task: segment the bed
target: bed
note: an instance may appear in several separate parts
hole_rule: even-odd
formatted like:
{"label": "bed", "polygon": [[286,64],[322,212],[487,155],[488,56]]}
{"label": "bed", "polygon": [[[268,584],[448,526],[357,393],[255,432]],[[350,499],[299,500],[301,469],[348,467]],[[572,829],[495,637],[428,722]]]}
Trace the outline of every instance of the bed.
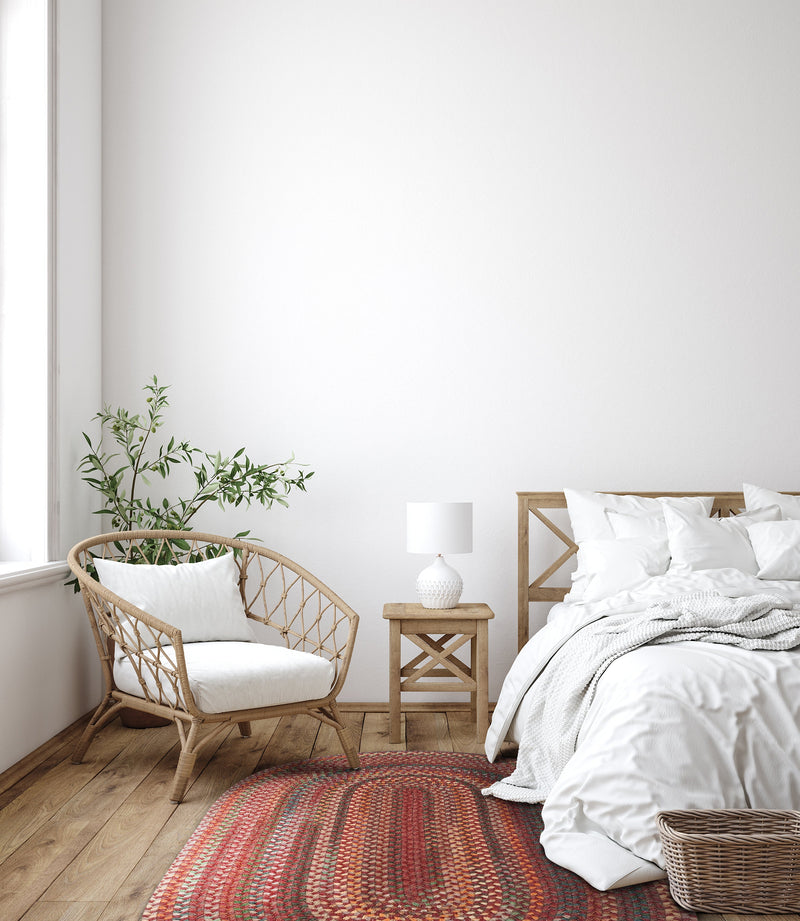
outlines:
{"label": "bed", "polygon": [[[543,802],[542,844],[548,857],[604,891],[665,876],[655,816],[659,810],[740,808],[800,809],[800,496],[745,484],[742,493],[598,493],[574,490],[519,493],[519,571],[518,654],[503,683],[484,748],[492,762],[506,740],[519,744],[515,774],[484,793],[522,803]],[[541,566],[541,554],[534,553],[536,578],[530,579],[533,523],[555,558]],[[546,623],[529,639],[530,604],[538,601],[552,604]],[[548,584],[575,560],[571,586]]]}

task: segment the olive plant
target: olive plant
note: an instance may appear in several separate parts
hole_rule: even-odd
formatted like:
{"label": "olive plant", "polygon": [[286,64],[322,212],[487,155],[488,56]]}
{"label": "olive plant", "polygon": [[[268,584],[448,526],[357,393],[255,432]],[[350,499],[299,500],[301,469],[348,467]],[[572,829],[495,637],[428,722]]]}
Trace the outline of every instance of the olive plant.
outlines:
{"label": "olive plant", "polygon": [[[123,408],[112,409],[107,405],[93,418],[100,422],[101,432],[96,443],[86,432],[82,433],[90,451],[77,464],[83,480],[100,494],[103,506],[94,513],[107,517],[112,530],[119,531],[144,529],[191,530],[191,521],[207,503],[216,503],[219,507],[249,505],[255,501],[268,508],[275,502],[287,507],[287,497],[293,488],[305,491],[307,481],[313,474],[296,464],[293,456],[283,463],[255,464],[241,448],[229,457],[204,451],[185,441],[155,439],[163,424],[163,412],[169,405],[167,397],[168,386],[161,386],[155,374],[151,382],[145,385],[146,407],[142,413],[132,413]],[[175,498],[153,498],[153,480],[159,477],[165,480],[178,466],[189,470],[191,486],[187,496]],[[235,536],[248,536],[248,530]]]}

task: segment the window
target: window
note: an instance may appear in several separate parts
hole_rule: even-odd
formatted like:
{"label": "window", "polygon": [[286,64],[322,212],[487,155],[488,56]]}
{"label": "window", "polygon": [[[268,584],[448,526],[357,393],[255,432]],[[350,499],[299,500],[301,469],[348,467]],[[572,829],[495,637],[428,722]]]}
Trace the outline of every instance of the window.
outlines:
{"label": "window", "polygon": [[50,21],[49,0],[0,0],[0,573],[48,560],[48,523],[52,489],[50,447],[52,443],[49,419],[51,367],[50,324],[51,306],[51,208]]}

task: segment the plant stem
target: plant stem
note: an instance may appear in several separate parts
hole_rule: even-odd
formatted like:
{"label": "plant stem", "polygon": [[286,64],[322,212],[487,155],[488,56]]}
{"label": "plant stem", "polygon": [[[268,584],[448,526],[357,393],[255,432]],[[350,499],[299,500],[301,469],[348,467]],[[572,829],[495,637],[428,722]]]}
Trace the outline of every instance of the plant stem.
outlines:
{"label": "plant stem", "polygon": [[[111,480],[109,475],[106,470],[102,457],[100,453],[103,443],[102,435],[98,446],[98,450],[93,450],[91,453],[99,464],[106,483],[110,484]],[[113,492],[113,506],[116,513],[124,523],[128,525],[128,529],[130,529],[130,525],[128,517],[123,509],[120,505],[118,492],[115,488]],[[108,455],[106,459],[110,459],[117,455]]]}
{"label": "plant stem", "polygon": [[[132,472],[130,502],[132,506],[134,500],[136,483],[139,472],[139,465],[144,453],[145,448],[153,427],[153,410],[151,407],[149,424],[146,433],[140,446]],[[127,526],[130,528],[130,521]]]}

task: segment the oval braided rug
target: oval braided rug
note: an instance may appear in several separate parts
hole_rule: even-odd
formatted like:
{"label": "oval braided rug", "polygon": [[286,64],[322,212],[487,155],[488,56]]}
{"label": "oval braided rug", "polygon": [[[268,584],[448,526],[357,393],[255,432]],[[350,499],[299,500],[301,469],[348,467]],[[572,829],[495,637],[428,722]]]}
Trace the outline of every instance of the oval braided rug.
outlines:
{"label": "oval braided rug", "polygon": [[234,786],[215,803],[168,871],[144,911],[143,921],[398,921],[606,921],[676,921],[696,918],[673,903],[664,880],[606,893],[595,890],[576,875],[547,861],[540,846],[541,807],[510,803],[482,795],[480,790],[513,771],[513,760],[490,765],[482,755],[422,752],[362,754],[362,769],[351,772],[342,756],[286,765],[255,774]]}

